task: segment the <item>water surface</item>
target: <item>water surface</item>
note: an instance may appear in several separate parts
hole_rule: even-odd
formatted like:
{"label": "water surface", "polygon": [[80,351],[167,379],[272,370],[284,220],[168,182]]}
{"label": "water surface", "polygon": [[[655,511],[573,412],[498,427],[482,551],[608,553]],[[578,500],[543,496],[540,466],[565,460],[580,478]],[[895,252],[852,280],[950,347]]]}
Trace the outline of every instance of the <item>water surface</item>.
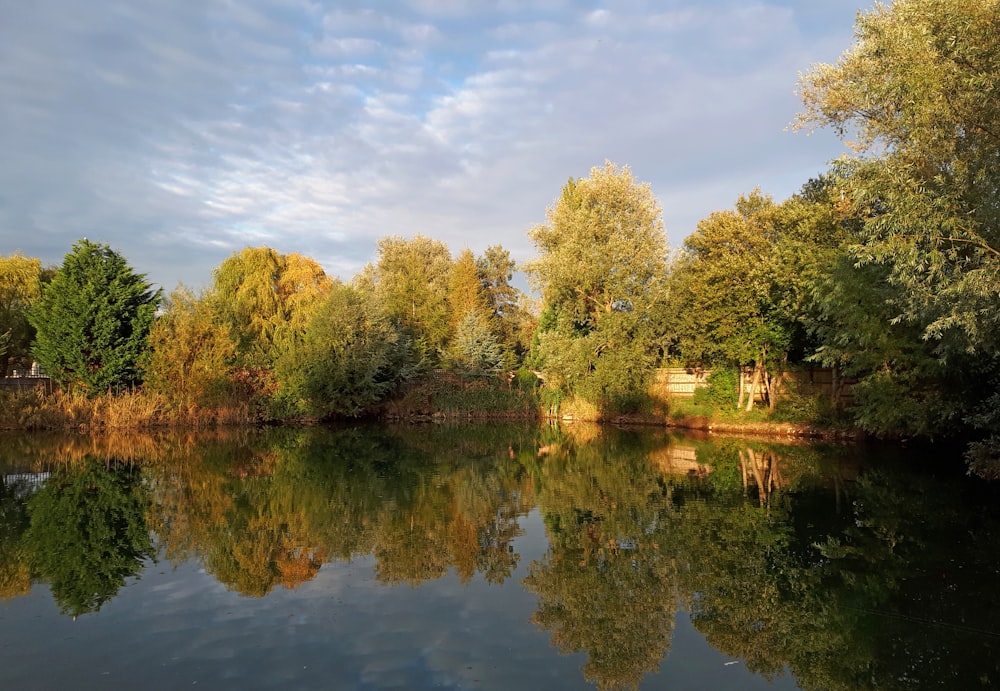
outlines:
{"label": "water surface", "polygon": [[1000,685],[999,502],[994,488],[963,475],[952,453],[844,446],[785,445],[743,440],[702,440],[647,430],[493,426],[247,430],[181,435],[96,437],[10,436],[0,440],[0,688],[207,688],[680,689],[974,689]]}

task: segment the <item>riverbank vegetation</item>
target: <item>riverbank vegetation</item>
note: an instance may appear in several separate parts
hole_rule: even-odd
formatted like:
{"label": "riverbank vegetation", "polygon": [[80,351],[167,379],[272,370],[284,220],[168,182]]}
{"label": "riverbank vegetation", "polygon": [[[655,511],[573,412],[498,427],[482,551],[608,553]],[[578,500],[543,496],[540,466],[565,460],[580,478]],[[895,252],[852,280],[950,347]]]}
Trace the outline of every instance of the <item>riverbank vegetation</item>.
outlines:
{"label": "riverbank vegetation", "polygon": [[[945,0],[902,0],[858,15],[855,43],[835,65],[815,65],[801,78],[799,128],[830,127],[850,141],[854,151],[780,203],[756,188],[701,221],[679,250],[669,253],[658,204],[649,186],[635,180],[629,168],[608,163],[566,183],[541,224],[527,231],[538,255],[522,267],[539,302],[514,287],[515,262],[502,246],[453,255],[442,242],[423,236],[382,238],[375,261],[347,283],[327,275],[313,259],[264,247],[242,249],[216,268],[213,285],[200,294],[181,288],[164,299],[114,251],[86,240],[76,243],[58,270],[45,272],[37,260],[15,255],[0,259],[0,351],[8,371],[38,361],[65,392],[38,404],[36,394],[6,394],[3,425],[25,426],[80,422],[79,401],[122,397],[150,422],[304,420],[388,413],[397,418],[440,414],[545,415],[666,421],[686,413],[720,419],[853,426],[870,434],[893,436],[976,435],[968,456],[974,470],[995,474],[1000,466],[1000,219],[1000,39],[995,30],[1000,3]],[[666,364],[714,371],[717,380],[697,401],[664,404],[649,395],[653,373]],[[797,394],[786,373],[808,364],[833,369],[834,389],[823,397]]]}

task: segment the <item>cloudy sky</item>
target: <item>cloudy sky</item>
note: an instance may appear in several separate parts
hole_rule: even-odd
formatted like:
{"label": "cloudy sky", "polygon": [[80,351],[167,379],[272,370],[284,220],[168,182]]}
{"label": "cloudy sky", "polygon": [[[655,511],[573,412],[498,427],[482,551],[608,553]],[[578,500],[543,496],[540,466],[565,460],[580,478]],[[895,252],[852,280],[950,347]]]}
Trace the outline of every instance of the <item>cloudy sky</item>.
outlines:
{"label": "cloudy sky", "polygon": [[650,183],[662,206],[671,246],[678,246],[708,212],[730,207],[737,196],[757,186],[783,200],[844,150],[830,132],[807,135],[786,130],[799,107],[795,91],[799,72],[818,62],[833,62],[851,43],[859,0],[586,0],[196,0],[0,0],[0,255],[18,250],[55,265],[80,237],[109,244],[158,285],[207,287],[214,267],[241,247],[262,245],[315,257],[329,273],[348,279],[373,257],[380,236],[423,234],[444,241],[454,253],[501,243],[519,261],[534,255],[525,230],[541,220],[568,177],[583,177],[606,160],[631,167],[636,178]]}

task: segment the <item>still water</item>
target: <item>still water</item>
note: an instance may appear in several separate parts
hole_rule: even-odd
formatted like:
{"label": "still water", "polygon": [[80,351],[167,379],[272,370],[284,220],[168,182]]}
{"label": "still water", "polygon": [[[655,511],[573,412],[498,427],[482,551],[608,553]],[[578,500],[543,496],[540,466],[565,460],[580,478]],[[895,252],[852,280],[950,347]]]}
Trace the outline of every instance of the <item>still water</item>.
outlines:
{"label": "still water", "polygon": [[1000,491],[962,474],[954,452],[781,444],[735,439],[698,439],[649,430],[491,425],[240,430],[184,435],[83,437],[21,435],[0,437],[0,688],[9,689],[607,689],[1000,689]]}

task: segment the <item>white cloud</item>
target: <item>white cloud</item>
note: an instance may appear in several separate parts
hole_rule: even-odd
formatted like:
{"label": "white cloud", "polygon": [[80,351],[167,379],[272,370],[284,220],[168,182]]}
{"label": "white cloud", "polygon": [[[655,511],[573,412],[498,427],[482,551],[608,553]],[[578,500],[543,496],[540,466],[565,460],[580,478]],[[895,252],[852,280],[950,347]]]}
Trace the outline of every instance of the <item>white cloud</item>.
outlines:
{"label": "white cloud", "polygon": [[840,151],[830,136],[798,137],[782,131],[798,107],[793,94],[797,72],[818,61],[831,61],[850,44],[854,3],[674,2],[666,12],[657,3],[622,3],[580,10],[576,3],[500,1],[472,12],[470,3],[429,0],[378,4],[284,0],[131,3],[126,0],[96,0],[84,7],[66,0],[13,4],[0,24],[0,195],[0,253],[19,249],[56,264],[80,235],[109,242],[158,283],[205,285],[218,262],[245,244],[267,242],[283,252],[306,252],[346,279],[372,257],[379,236],[421,233],[446,241],[454,251],[502,243],[522,260],[532,252],[524,232],[543,215],[568,176],[581,176],[607,159],[630,166],[660,197],[674,245],[710,210],[724,207],[755,185],[785,196]]}

